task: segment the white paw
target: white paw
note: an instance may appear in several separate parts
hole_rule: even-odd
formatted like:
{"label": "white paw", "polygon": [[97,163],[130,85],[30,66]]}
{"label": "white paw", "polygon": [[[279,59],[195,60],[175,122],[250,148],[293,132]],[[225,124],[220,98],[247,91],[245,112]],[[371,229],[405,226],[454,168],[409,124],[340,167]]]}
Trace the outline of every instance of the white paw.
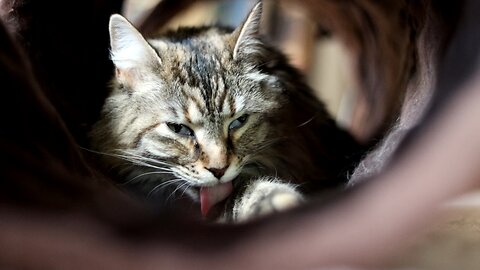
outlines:
{"label": "white paw", "polygon": [[283,211],[297,206],[303,202],[303,197],[292,185],[269,178],[262,178],[251,183],[244,193],[235,203],[233,211],[233,219],[237,222],[242,222],[273,213]]}
{"label": "white paw", "polygon": [[299,194],[295,193],[285,193],[279,192],[281,193],[276,193],[272,195],[271,202],[272,205],[275,210],[279,211],[289,209],[299,205],[300,201]]}

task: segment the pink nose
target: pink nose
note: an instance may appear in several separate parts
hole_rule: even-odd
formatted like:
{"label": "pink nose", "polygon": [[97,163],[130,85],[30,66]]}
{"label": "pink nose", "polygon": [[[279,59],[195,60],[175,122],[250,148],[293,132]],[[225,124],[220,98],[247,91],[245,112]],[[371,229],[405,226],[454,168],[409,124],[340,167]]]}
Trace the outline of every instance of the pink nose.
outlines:
{"label": "pink nose", "polygon": [[209,171],[218,179],[220,179],[225,173],[228,167],[225,167],[220,169],[216,168],[205,168]]}

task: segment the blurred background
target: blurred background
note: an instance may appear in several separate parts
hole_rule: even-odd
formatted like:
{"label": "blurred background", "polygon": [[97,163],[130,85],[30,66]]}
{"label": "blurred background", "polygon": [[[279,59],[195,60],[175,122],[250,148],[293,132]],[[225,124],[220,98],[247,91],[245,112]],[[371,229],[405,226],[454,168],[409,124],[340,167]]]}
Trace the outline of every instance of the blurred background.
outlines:
{"label": "blurred background", "polygon": [[[324,101],[328,110],[341,126],[350,129],[352,125],[357,93],[350,68],[348,53],[341,43],[332,36],[327,31],[317,27],[305,14],[301,7],[277,1],[266,0],[264,4],[264,12],[262,20],[262,30],[265,37],[283,51],[287,56],[292,64],[303,72],[309,85],[313,88],[320,99]],[[183,11],[162,29],[158,29],[158,32],[183,26],[196,26],[208,24],[217,24],[236,27],[245,19],[248,13],[257,1],[253,0],[231,0],[229,1],[204,1],[198,2],[188,9]],[[134,25],[138,26],[160,0],[127,0],[123,13]]]}

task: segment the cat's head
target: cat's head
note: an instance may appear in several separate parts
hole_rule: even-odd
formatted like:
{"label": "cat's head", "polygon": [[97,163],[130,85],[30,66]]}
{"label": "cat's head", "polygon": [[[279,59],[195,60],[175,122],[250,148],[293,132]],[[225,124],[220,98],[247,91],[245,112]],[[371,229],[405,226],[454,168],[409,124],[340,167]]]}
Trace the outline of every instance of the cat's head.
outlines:
{"label": "cat's head", "polygon": [[110,129],[111,136],[102,143],[132,153],[139,158],[157,161],[167,166],[174,175],[194,186],[210,186],[231,181],[236,178],[245,164],[251,161],[267,142],[269,134],[269,118],[284,102],[282,86],[277,77],[265,71],[265,60],[266,48],[259,38],[259,24],[262,7],[260,3],[253,8],[244,23],[232,32],[213,27],[186,29],[154,39],[146,39],[121,15],[113,15],[110,21],[111,57],[116,69],[112,92],[104,108],[104,129]]}

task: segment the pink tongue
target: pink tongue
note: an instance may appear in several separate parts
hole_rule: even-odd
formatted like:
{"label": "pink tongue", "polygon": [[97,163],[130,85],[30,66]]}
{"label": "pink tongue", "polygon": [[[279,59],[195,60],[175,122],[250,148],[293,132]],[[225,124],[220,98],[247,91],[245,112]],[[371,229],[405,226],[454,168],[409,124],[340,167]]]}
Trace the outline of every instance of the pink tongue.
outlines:
{"label": "pink tongue", "polygon": [[228,197],[231,193],[233,188],[232,181],[220,184],[215,186],[209,187],[200,187],[200,196],[201,210],[202,216],[206,217],[207,214],[211,208],[211,207]]}

